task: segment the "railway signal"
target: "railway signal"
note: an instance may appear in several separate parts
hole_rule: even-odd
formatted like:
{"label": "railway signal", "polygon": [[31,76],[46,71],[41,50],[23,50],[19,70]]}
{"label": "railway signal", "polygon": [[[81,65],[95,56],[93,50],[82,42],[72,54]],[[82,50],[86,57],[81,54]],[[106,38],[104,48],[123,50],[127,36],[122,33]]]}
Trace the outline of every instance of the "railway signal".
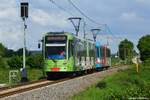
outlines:
{"label": "railway signal", "polygon": [[82,18],[78,17],[71,17],[67,19],[70,20],[74,27],[76,32],[76,36],[78,36],[79,31],[80,27],[80,23]]}
{"label": "railway signal", "polygon": [[21,17],[23,21],[24,27],[24,31],[23,38],[24,36],[23,42],[24,40],[23,53],[23,67],[21,71],[21,82],[25,82],[28,81],[27,77],[26,66],[26,62],[25,64],[26,60],[26,55],[25,57],[26,53],[25,51],[26,49],[26,28],[27,30],[26,20],[28,17],[28,6],[29,6],[28,2],[22,2],[20,3],[21,9],[20,8],[21,13]]}

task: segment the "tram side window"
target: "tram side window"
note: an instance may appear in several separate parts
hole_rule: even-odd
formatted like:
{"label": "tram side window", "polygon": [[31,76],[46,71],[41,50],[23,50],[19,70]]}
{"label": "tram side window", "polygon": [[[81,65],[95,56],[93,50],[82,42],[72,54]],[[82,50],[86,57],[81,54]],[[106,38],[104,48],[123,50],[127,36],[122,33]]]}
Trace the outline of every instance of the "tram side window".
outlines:
{"label": "tram side window", "polygon": [[104,57],[103,48],[102,46],[100,49],[101,58],[102,57]]}
{"label": "tram side window", "polygon": [[73,45],[73,41],[69,41],[69,46],[68,51],[69,59],[72,55],[73,57],[73,49],[74,49]]}
{"label": "tram side window", "polygon": [[100,57],[99,47],[96,47],[96,57]]}

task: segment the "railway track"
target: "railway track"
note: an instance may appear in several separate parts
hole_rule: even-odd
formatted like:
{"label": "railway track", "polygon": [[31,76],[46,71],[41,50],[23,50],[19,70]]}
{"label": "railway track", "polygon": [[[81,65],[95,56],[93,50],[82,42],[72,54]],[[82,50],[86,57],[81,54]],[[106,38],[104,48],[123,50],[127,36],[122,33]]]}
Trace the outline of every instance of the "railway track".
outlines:
{"label": "railway track", "polygon": [[22,84],[17,85],[10,87],[5,87],[0,89],[0,98],[6,97],[12,95],[19,93],[25,92],[30,90],[38,88],[49,85],[64,81],[68,80],[68,78],[63,78],[65,79],[62,79],[54,81],[44,79],[42,80],[30,82]]}
{"label": "railway track", "polygon": [[[22,84],[17,85],[10,87],[8,87],[0,88],[0,98],[2,98],[12,95],[28,91],[38,88],[39,88],[53,84],[54,84],[65,81],[75,78],[81,77],[83,76],[76,76],[78,77],[62,78],[64,79],[54,80],[47,80],[45,79],[37,81],[30,82]],[[112,69],[112,67],[107,70],[109,70],[117,68],[120,68],[116,66],[114,67]],[[85,75],[84,76],[91,74],[94,74],[92,73],[90,73]],[[95,73],[97,73],[96,71]]]}

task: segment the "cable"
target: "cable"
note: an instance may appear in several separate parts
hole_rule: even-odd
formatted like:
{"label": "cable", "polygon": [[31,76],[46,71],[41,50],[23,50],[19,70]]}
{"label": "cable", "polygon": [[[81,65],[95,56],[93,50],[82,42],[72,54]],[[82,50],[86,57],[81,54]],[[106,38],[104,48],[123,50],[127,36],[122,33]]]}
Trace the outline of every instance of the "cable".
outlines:
{"label": "cable", "polygon": [[[101,29],[103,25],[113,37],[116,38],[116,37],[112,32],[107,24],[101,24],[97,22],[91,18],[89,17],[84,13],[79,9],[81,8],[79,8],[70,0],[67,1],[82,15],[86,18],[93,23],[97,25],[98,25],[102,26],[100,27]],[[57,4],[56,3],[54,0],[48,0],[52,3],[58,8],[64,11],[70,15],[74,16],[73,13],[69,12],[64,8]],[[86,24],[88,26],[93,27],[93,26]],[[105,29],[104,28],[104,30],[105,30]]]}
{"label": "cable", "polygon": [[54,0],[48,0],[52,3],[58,8],[64,11],[70,15],[74,16],[73,13],[69,12],[64,8],[57,4],[56,3]]}
{"label": "cable", "polygon": [[101,26],[105,26],[109,33],[114,37],[116,36],[111,32],[111,31],[107,24],[101,24],[97,22],[91,18],[89,17],[78,8],[71,0],[68,0],[69,3],[79,12],[90,21],[96,24]]}
{"label": "cable", "polygon": [[104,25],[106,24],[102,24],[98,23],[91,18],[89,17],[80,10],[71,0],[68,0],[69,3],[79,12],[86,18],[90,21],[98,25]]}

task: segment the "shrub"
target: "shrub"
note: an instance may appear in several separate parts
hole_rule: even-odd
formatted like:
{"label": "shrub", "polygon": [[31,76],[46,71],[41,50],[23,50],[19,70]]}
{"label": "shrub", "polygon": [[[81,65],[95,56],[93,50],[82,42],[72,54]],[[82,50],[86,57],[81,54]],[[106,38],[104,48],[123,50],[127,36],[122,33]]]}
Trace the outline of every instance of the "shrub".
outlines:
{"label": "shrub", "polygon": [[22,57],[18,56],[14,56],[9,60],[8,61],[8,65],[12,68],[22,68],[23,66]]}
{"label": "shrub", "polygon": [[106,96],[105,95],[105,99],[110,100],[126,100],[130,98],[140,98],[138,97],[150,98],[150,85],[148,84],[149,85],[144,85],[141,87],[131,87],[124,90],[124,92],[122,92],[110,91],[110,94]]}
{"label": "shrub", "polygon": [[147,58],[144,62],[145,67],[146,66],[150,66],[150,58]]}
{"label": "shrub", "polygon": [[145,35],[147,36],[143,36],[142,39],[141,37],[138,43],[137,48],[139,49],[140,53],[141,60],[144,61],[148,59],[149,57],[150,59],[150,42],[149,44],[150,39],[150,35]]}
{"label": "shrub", "polygon": [[8,66],[5,60],[1,57],[0,58],[0,68],[8,68]]}
{"label": "shrub", "polygon": [[106,88],[106,82],[105,81],[101,81],[95,86],[98,87],[100,89]]}
{"label": "shrub", "polygon": [[32,68],[41,68],[43,65],[43,59],[42,55],[38,54],[30,56],[29,56],[27,60],[27,65],[28,65]]}

